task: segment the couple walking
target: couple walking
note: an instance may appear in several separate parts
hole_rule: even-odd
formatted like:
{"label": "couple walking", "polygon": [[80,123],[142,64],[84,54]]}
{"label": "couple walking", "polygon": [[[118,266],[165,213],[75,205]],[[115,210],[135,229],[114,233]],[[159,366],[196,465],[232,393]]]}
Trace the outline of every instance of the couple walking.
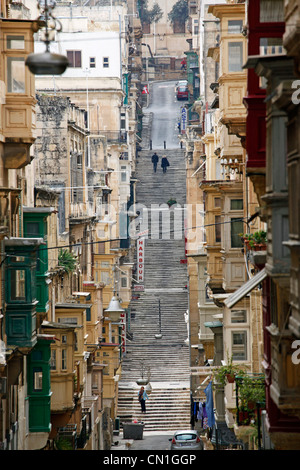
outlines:
{"label": "couple walking", "polygon": [[[165,154],[164,156],[163,154],[161,162],[161,167],[163,168],[163,172],[166,173],[168,165],[169,166],[170,166],[169,162]],[[157,156],[156,151],[152,156],[153,169],[155,173],[157,169],[157,165],[159,160],[158,154]]]}

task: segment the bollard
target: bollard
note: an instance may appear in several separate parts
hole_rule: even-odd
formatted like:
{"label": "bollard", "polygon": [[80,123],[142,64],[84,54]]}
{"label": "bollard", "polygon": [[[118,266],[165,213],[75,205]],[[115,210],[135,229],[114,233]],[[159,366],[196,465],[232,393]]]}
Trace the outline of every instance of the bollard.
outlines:
{"label": "bollard", "polygon": [[152,150],[152,140],[150,140],[150,150]]}
{"label": "bollard", "polygon": [[166,141],[164,141],[164,149],[166,149]]}

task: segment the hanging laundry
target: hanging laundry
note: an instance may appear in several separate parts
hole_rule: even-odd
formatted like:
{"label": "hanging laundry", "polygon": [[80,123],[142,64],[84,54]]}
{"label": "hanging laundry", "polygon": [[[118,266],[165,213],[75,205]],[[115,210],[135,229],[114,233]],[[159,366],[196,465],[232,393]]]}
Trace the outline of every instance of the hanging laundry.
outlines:
{"label": "hanging laundry", "polygon": [[206,402],[206,409],[208,420],[208,425],[211,429],[215,424],[214,408],[213,399],[212,382],[210,382],[204,391],[207,399]]}
{"label": "hanging laundry", "polygon": [[202,407],[202,403],[199,403],[197,414],[197,420],[202,421],[203,411]]}
{"label": "hanging laundry", "polygon": [[208,422],[208,418],[206,408],[206,403],[203,403],[202,408],[202,427],[203,429],[207,429],[209,427]]}

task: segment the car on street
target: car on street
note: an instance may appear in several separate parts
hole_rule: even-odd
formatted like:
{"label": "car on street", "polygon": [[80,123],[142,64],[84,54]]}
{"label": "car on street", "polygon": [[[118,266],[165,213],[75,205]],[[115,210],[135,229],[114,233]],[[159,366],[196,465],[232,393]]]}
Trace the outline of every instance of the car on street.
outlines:
{"label": "car on street", "polygon": [[178,88],[180,86],[186,86],[187,88],[188,84],[188,81],[186,80],[179,80],[176,84],[175,88],[176,92]]}
{"label": "car on street", "polygon": [[198,434],[197,430],[183,430],[181,431],[176,431],[171,439],[168,439],[171,441],[170,450],[203,450],[204,448],[203,442]]}
{"label": "car on street", "polygon": [[188,98],[188,87],[184,85],[182,86],[178,86],[176,93],[177,100],[182,100],[180,99],[187,100]]}

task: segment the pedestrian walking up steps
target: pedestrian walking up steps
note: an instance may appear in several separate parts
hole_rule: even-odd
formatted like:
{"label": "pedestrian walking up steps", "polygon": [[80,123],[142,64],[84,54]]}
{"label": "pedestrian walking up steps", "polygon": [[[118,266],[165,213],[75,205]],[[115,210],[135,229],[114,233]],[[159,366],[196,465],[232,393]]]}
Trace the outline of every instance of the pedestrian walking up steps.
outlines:
{"label": "pedestrian walking up steps", "polygon": [[[137,202],[141,209],[141,216],[146,213],[148,220],[148,236],[145,240],[144,275],[144,292],[139,293],[139,298],[130,302],[130,337],[127,341],[127,351],[122,363],[122,371],[119,383],[118,410],[121,426],[136,419],[141,420],[145,423],[145,430],[154,431],[168,431],[190,427],[189,353],[189,349],[187,345],[188,333],[185,317],[188,306],[186,265],[183,261],[185,257],[184,225],[180,226],[180,216],[176,215],[176,232],[172,227],[174,219],[174,208],[169,209],[166,203],[171,197],[176,199],[183,220],[183,214],[181,210],[185,203],[186,192],[185,185],[185,166],[183,149],[157,152],[161,160],[162,154],[166,154],[171,166],[164,175],[160,166],[154,174],[151,158],[154,151],[147,150],[140,151],[137,163]],[[149,373],[152,390],[146,403],[147,412],[142,414],[137,397],[139,388],[137,381],[142,377],[147,378]],[[160,212],[160,224],[151,223],[151,215]],[[170,217],[170,223],[163,226],[162,220],[167,221],[166,214]],[[167,206],[160,211],[156,208],[163,205]],[[146,228],[142,223],[140,229]]]}

